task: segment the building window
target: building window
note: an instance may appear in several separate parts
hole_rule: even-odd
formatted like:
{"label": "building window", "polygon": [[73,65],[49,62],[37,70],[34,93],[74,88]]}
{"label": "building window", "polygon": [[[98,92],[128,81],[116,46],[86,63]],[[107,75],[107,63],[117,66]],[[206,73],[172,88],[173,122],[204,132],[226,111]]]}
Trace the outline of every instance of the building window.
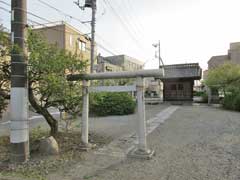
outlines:
{"label": "building window", "polygon": [[72,46],[73,44],[72,34],[71,36],[70,34],[69,39],[69,45]]}
{"label": "building window", "polygon": [[79,49],[82,51],[86,51],[86,43],[82,41],[78,41]]}
{"label": "building window", "polygon": [[86,51],[86,43],[85,42],[81,42],[82,51]]}
{"label": "building window", "polygon": [[81,41],[78,41],[78,44],[79,50],[82,50],[81,43]]}

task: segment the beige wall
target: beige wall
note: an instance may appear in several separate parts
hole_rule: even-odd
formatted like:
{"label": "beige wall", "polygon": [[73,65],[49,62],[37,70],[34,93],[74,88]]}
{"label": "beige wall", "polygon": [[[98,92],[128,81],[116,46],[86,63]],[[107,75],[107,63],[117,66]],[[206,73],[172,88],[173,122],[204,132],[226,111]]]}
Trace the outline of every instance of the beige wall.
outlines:
{"label": "beige wall", "polygon": [[221,56],[213,56],[208,62],[208,69],[213,69],[227,62],[229,62],[229,59],[227,55],[223,55]]}
{"label": "beige wall", "polygon": [[203,71],[203,80],[206,80],[208,75],[208,70],[204,70],[206,71]]}
{"label": "beige wall", "polygon": [[[80,59],[86,62],[87,61],[88,66],[86,70],[88,72],[90,72],[90,40],[89,40],[84,36],[70,26],[66,25],[65,26],[65,49],[71,52],[71,53],[76,54],[80,57]],[[81,44],[78,43],[81,42],[79,43],[83,42],[86,43],[86,49],[84,50],[81,49]]]}
{"label": "beige wall", "polygon": [[48,43],[53,44],[57,44],[58,47],[63,49],[65,48],[64,43],[65,45],[64,32],[64,26],[60,25],[56,25],[58,26],[50,27],[46,27],[35,29],[32,30],[37,33],[38,33],[44,37],[47,41]]}
{"label": "beige wall", "polygon": [[232,63],[236,64],[240,64],[240,43],[238,42],[236,43],[231,43],[230,46],[229,55]]}
{"label": "beige wall", "polygon": [[[62,24],[46,27],[35,29],[33,30],[38,33],[42,34],[47,41],[48,42],[52,44],[57,44],[58,47],[66,50],[74,54],[76,53],[79,57],[80,59],[84,61],[88,61],[88,65],[87,72],[90,72],[90,39],[86,37],[76,29],[73,27],[65,23],[62,23]],[[81,42],[85,43],[86,45],[85,49],[84,51],[81,47]]]}
{"label": "beige wall", "polygon": [[213,56],[208,62],[208,69],[210,69],[210,70],[215,68],[225,63],[240,64],[240,42],[235,42],[237,43],[231,43],[230,45],[230,49],[228,51],[228,55],[217,56]]}
{"label": "beige wall", "polygon": [[[83,60],[90,60],[90,40],[89,40],[82,35],[77,32],[73,29],[67,25],[65,25],[65,49],[68,50],[73,53],[77,53]],[[79,41],[86,43],[86,50],[84,51],[82,51],[80,46]],[[72,44],[70,43],[70,39],[72,39]]]}

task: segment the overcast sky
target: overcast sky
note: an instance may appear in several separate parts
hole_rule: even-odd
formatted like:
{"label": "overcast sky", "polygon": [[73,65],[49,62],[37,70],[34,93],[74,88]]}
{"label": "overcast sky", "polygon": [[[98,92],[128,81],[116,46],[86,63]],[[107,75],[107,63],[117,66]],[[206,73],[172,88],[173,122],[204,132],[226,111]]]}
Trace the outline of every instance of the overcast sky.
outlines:
{"label": "overcast sky", "polygon": [[[146,68],[157,68],[158,62],[154,57],[154,49],[151,45],[161,39],[161,55],[165,64],[170,64],[199,62],[202,68],[206,70],[207,62],[211,56],[226,54],[229,47],[229,42],[236,42],[240,41],[240,25],[239,21],[240,13],[240,0],[104,0],[98,0],[97,22],[96,26],[97,34],[97,42],[115,54],[125,54],[146,62]],[[32,12],[51,21],[58,21],[62,20],[66,21],[77,28],[84,33],[89,33],[91,30],[79,22],[64,15],[42,4],[37,0],[28,0],[28,11]],[[91,10],[87,9],[84,11],[80,10],[73,2],[73,0],[42,0],[67,13],[84,21],[90,20]],[[10,17],[8,13],[0,9],[0,19],[8,29],[10,25]],[[29,15],[30,19],[43,23],[44,21]],[[98,51],[103,55],[110,55],[105,51],[98,47]],[[2,3],[0,3],[0,7],[11,9]],[[10,3],[10,0],[2,0],[5,2]],[[79,0],[82,4],[85,0]]]}

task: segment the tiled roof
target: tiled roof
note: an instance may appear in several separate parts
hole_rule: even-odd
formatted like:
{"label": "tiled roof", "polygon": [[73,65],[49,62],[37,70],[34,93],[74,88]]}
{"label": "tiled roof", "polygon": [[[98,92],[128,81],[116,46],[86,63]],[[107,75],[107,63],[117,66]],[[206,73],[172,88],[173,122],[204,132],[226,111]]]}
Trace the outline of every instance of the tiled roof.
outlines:
{"label": "tiled roof", "polygon": [[165,65],[164,68],[164,74],[165,74],[163,78],[162,79],[182,78],[186,78],[201,79],[202,71],[198,63],[192,63],[190,64],[183,64]]}

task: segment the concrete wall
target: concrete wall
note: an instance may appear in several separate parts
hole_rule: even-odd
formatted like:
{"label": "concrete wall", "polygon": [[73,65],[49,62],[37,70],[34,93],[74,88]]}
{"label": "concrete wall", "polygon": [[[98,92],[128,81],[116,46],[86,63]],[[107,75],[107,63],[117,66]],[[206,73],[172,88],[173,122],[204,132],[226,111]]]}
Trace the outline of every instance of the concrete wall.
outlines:
{"label": "concrete wall", "polygon": [[124,55],[119,55],[117,56],[113,56],[105,57],[104,59],[110,63],[116,65],[116,66],[120,66],[122,67],[124,71],[132,71],[139,70],[143,68],[143,65],[144,63],[134,58]]}
{"label": "concrete wall", "polygon": [[123,71],[123,68],[121,66],[117,66],[110,63],[104,62],[100,62],[102,63],[99,63],[97,68],[97,72],[116,72]]}

